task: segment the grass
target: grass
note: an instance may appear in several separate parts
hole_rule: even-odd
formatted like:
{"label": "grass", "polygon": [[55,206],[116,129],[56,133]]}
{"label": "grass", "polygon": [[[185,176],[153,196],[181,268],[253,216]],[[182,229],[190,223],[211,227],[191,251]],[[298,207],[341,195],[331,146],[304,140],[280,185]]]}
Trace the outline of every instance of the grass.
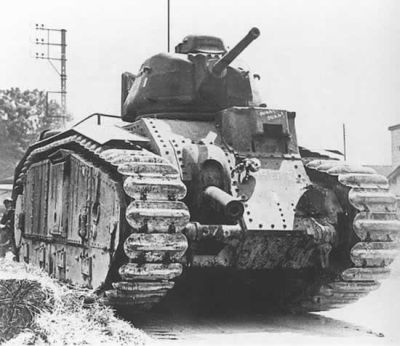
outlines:
{"label": "grass", "polygon": [[35,345],[111,345],[119,346],[126,345],[144,345],[150,340],[147,336],[127,322],[116,318],[110,308],[99,304],[95,302],[89,306],[83,306],[83,297],[86,292],[74,290],[61,285],[38,268],[22,263],[17,263],[8,258],[0,259],[0,343],[5,342],[6,346]]}

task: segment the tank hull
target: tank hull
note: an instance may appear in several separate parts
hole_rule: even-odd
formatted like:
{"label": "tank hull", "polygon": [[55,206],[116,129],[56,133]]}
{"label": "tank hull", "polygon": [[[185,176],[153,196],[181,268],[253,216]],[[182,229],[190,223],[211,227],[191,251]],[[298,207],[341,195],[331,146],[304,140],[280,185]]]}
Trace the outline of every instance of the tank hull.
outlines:
{"label": "tank hull", "polygon": [[[374,173],[334,160],[313,161],[298,152],[294,129],[294,117],[288,112],[248,108],[235,108],[217,113],[208,121],[187,121],[181,117],[142,118],[133,123],[122,123],[114,117],[95,115],[67,131],[34,144],[16,169],[14,193],[16,204],[15,237],[21,260],[40,266],[55,278],[70,284],[95,290],[103,303],[148,308],[161,301],[176,283],[191,277],[191,272],[223,270],[245,277],[266,271],[277,271],[302,273],[310,270],[317,273],[312,281],[306,280],[300,294],[293,295],[293,301],[307,310],[322,310],[338,307],[357,299],[378,286],[398,250],[398,220],[395,214],[394,200],[388,192],[387,181]],[[227,218],[221,204],[203,193],[210,185],[243,204],[243,215],[238,221]],[[279,134],[269,132],[278,125]],[[292,287],[279,287],[284,292]],[[258,286],[257,280],[249,281]]]}

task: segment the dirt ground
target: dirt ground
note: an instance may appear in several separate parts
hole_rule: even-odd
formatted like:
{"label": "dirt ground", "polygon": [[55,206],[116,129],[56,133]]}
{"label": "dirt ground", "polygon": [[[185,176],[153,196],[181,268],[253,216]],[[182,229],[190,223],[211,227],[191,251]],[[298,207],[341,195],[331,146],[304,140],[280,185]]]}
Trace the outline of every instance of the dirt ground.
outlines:
{"label": "dirt ground", "polygon": [[133,319],[135,327],[141,328],[153,338],[153,344],[162,345],[296,345],[400,345],[400,260],[393,267],[393,275],[382,284],[381,288],[358,302],[341,309],[333,310],[326,313],[297,315],[268,312],[260,314],[240,313],[231,313],[218,316],[212,315],[194,316],[187,313],[183,315],[155,314]]}

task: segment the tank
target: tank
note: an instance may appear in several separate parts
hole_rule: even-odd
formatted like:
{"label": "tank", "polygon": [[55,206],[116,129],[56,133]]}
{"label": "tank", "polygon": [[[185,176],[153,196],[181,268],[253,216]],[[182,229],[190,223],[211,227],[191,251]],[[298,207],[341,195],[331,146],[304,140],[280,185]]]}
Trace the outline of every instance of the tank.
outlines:
{"label": "tank", "polygon": [[148,309],[161,302],[176,289],[205,284],[208,279],[219,285],[228,285],[227,294],[236,287],[242,286],[259,294],[259,304],[278,292],[282,303],[310,311],[326,310],[354,302],[379,286],[380,281],[389,275],[389,267],[399,250],[400,221],[396,215],[395,197],[388,191],[388,181],[370,168],[349,164],[338,152],[314,151],[298,146],[296,136],[294,112],[268,108],[255,89],[260,76],[234,64],[237,56],[261,34],[255,27],[228,52],[221,39],[209,36],[187,36],[176,48],[174,54],[158,54],[146,60],[136,75],[127,72],[122,74],[121,116],[93,114],[65,131],[45,134],[28,149],[15,171],[13,198],[15,205],[15,238],[20,260],[39,266],[55,278],[74,286],[93,289],[103,302],[116,306],[130,306],[134,309]]}

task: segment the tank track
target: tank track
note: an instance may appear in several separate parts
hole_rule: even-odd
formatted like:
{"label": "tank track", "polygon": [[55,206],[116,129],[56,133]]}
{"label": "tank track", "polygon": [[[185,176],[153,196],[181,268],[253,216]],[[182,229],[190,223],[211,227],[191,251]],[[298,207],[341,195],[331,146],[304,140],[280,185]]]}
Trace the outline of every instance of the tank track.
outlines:
{"label": "tank track", "polygon": [[132,149],[104,149],[96,143],[80,135],[72,135],[41,146],[36,146],[26,158],[19,175],[16,180],[16,188],[19,189],[30,164],[46,157],[49,152],[58,149],[72,149],[77,154],[90,159],[112,179],[121,185],[129,204],[126,210],[126,220],[131,228],[131,233],[124,242],[123,249],[128,261],[119,268],[118,272],[122,280],[112,282],[112,288],[103,292],[104,296],[100,299],[103,303],[114,306],[125,305],[135,306],[141,309],[148,309],[161,300],[174,285],[173,279],[181,274],[183,269],[181,264],[177,262],[184,254],[188,246],[187,238],[180,232],[189,221],[190,215],[188,209],[184,203],[177,200],[183,198],[186,194],[186,188],[180,178],[179,171],[165,159],[151,152],[137,146],[132,145]]}
{"label": "tank track", "polygon": [[132,150],[110,149],[102,152],[99,156],[117,167],[118,172],[124,176],[123,189],[131,200],[126,210],[126,219],[133,232],[124,242],[124,253],[130,261],[119,268],[119,274],[122,280],[112,283],[113,288],[104,292],[108,303],[114,306],[124,306],[131,305],[147,309],[160,301],[174,285],[173,279],[182,274],[182,265],[176,262],[184,255],[188,246],[187,239],[180,231],[184,229],[190,218],[189,211],[183,202],[177,201],[186,195],[186,188],[180,179],[178,170],[163,158],[145,150]]}
{"label": "tank track", "polygon": [[347,304],[354,302],[379,287],[381,280],[387,277],[390,271],[388,267],[400,251],[400,221],[396,213],[396,204],[395,197],[390,193],[387,179],[383,176],[379,175],[372,169],[365,167],[351,165],[338,161],[314,160],[307,163],[306,167],[313,182],[324,185],[329,188],[333,188],[337,195],[348,219],[349,236],[354,239],[349,243],[350,253],[350,260],[346,267],[336,271],[336,276],[333,281],[320,285],[317,291],[301,303],[302,307],[308,311],[322,311],[342,307]]}

